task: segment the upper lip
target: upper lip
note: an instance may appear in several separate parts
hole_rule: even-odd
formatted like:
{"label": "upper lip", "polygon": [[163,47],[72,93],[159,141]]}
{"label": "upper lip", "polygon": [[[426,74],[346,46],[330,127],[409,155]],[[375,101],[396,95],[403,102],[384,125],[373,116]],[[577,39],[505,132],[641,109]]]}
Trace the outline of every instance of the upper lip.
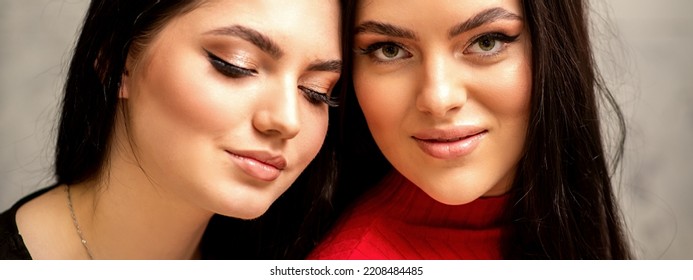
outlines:
{"label": "upper lip", "polygon": [[429,141],[454,141],[463,139],[486,131],[486,129],[477,126],[469,125],[465,125],[463,126],[458,126],[446,128],[438,128],[421,130],[413,134],[412,137],[418,140]]}
{"label": "upper lip", "polygon": [[287,165],[286,159],[278,153],[272,153],[268,151],[258,150],[254,150],[236,151],[227,149],[226,151],[231,154],[255,160],[274,167],[279,170],[284,170]]}

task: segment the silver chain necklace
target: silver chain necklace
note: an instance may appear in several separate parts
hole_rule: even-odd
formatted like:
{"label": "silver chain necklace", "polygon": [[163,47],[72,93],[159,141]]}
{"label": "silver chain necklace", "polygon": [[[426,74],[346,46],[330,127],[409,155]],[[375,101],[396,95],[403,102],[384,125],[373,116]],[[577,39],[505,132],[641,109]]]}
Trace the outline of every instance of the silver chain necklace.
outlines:
{"label": "silver chain necklace", "polygon": [[90,260],[94,259],[90,249],[87,244],[87,242],[83,235],[82,230],[81,230],[74,211],[71,196],[70,187],[71,186],[66,184],[66,188],[68,204],[72,220],[82,244],[85,249],[88,256]]}

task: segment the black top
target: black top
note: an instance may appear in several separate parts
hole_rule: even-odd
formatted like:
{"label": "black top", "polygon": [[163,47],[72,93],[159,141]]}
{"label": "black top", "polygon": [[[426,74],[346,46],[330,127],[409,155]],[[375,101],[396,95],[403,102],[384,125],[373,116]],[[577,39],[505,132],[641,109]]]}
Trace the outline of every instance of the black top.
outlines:
{"label": "black top", "polygon": [[20,234],[19,234],[16,222],[16,214],[18,209],[27,202],[43,194],[57,186],[57,184],[49,187],[39,190],[23,198],[16,203],[8,210],[0,214],[0,259],[9,260],[31,260],[32,258],[26,247]]}

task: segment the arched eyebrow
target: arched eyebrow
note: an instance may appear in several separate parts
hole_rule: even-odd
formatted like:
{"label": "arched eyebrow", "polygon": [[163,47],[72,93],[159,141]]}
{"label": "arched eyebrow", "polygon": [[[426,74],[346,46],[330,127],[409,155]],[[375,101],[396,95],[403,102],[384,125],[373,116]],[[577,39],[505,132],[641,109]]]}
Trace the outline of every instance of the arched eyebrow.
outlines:
{"label": "arched eyebrow", "polygon": [[309,71],[323,71],[330,72],[341,73],[342,65],[342,61],[340,60],[319,60],[310,64],[307,69]]}
{"label": "arched eyebrow", "polygon": [[354,31],[355,35],[361,33],[373,33],[387,36],[396,37],[407,39],[411,39],[416,40],[417,37],[414,31],[405,28],[386,23],[375,21],[366,21],[356,26]]}
{"label": "arched eyebrow", "polygon": [[449,38],[451,38],[470,30],[489,23],[500,20],[517,20],[522,21],[523,19],[521,16],[499,7],[494,7],[496,8],[491,8],[478,13],[469,19],[461,23],[456,25],[451,28],[448,34]]}
{"label": "arched eyebrow", "polygon": [[[230,26],[226,26],[203,33],[206,34],[228,36],[232,36],[240,38],[249,42],[256,46],[264,52],[268,54],[275,59],[279,59],[284,55],[283,51],[275,41],[258,31],[251,28],[240,25],[232,25]],[[342,65],[342,60],[317,60],[308,66],[308,71],[323,71],[341,73]]]}
{"label": "arched eyebrow", "polygon": [[[452,27],[448,33],[449,39],[470,30],[489,23],[499,20],[518,20],[523,21],[522,17],[505,9],[498,7],[487,9],[475,15],[469,19]],[[373,33],[382,35],[407,39],[417,40],[416,33],[412,30],[386,23],[375,21],[365,21],[355,27],[354,32],[355,34],[364,33]]]}
{"label": "arched eyebrow", "polygon": [[267,36],[258,31],[251,28],[239,25],[233,25],[229,26],[226,26],[209,31],[204,33],[207,34],[238,37],[251,43],[275,59],[278,59],[282,57],[284,53],[277,43]]}

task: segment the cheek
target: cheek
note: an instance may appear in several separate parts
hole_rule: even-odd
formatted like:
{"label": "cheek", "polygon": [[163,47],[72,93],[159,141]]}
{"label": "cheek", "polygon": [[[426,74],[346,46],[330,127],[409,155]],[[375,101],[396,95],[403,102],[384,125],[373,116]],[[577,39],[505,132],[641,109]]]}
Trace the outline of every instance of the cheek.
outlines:
{"label": "cheek", "polygon": [[485,75],[482,77],[493,77],[486,79],[478,91],[485,92],[480,99],[484,106],[489,109],[498,121],[505,126],[512,124],[526,126],[529,115],[531,94],[531,70],[528,64],[523,62],[511,64],[505,64],[495,67],[492,75]]}
{"label": "cheek", "polygon": [[398,76],[393,77],[393,75],[381,76],[370,74],[366,71],[355,72],[354,79],[354,87],[357,99],[367,121],[369,127],[374,137],[379,143],[383,137],[390,135],[394,135],[396,130],[401,127],[401,123],[404,119],[408,108],[407,99],[408,86],[405,80],[403,80]]}
{"label": "cheek", "polygon": [[[507,113],[507,116],[517,122],[521,130],[519,133],[524,136],[528,123],[530,111],[530,105],[532,90],[531,70],[528,64],[524,63],[515,68],[509,70],[513,71],[508,75],[513,75],[515,78],[512,84],[506,84],[507,88],[505,90],[513,93],[508,96],[507,101],[507,106],[505,109]],[[509,78],[509,82],[513,80]]]}
{"label": "cheek", "polygon": [[[168,57],[164,61],[153,59],[147,69],[140,73],[140,80],[135,82],[136,94],[129,99],[131,135],[144,168],[160,177],[167,177],[170,170],[190,170],[184,174],[177,174],[182,176],[193,177],[202,170],[191,170],[190,166],[206,166],[218,147],[217,139],[222,139],[232,128],[241,124],[242,112],[231,106],[234,100],[239,104],[252,105],[235,97],[235,93],[223,89],[220,84],[209,77],[209,73],[202,71],[205,67],[174,57]],[[199,69],[191,72],[190,69]]]}
{"label": "cheek", "polygon": [[487,82],[487,89],[490,94],[485,95],[483,99],[484,107],[489,110],[496,130],[497,140],[494,144],[494,149],[501,149],[504,151],[499,155],[498,159],[504,161],[508,164],[514,165],[518,161],[521,156],[525,142],[528,125],[530,110],[530,103],[532,87],[531,74],[531,70],[528,63],[521,62],[513,64],[506,64],[499,67],[496,77],[495,82]]}
{"label": "cheek", "polygon": [[139,106],[142,114],[150,117],[150,126],[168,130],[175,134],[189,133],[193,131],[206,132],[223,131],[224,126],[228,124],[233,116],[228,100],[225,96],[230,95],[206,76],[201,73],[188,72],[184,69],[204,69],[197,65],[186,65],[180,62],[176,65],[163,62],[153,61],[151,66],[147,71],[141,82],[141,91],[138,98],[132,106]]}
{"label": "cheek", "polygon": [[[289,140],[297,146],[297,153],[303,167],[307,166],[310,161],[316,156],[324,141],[327,132],[328,122],[328,116],[327,109],[323,108],[307,108],[306,112],[303,113],[301,131],[297,139]],[[313,106],[311,103],[306,106]]]}

